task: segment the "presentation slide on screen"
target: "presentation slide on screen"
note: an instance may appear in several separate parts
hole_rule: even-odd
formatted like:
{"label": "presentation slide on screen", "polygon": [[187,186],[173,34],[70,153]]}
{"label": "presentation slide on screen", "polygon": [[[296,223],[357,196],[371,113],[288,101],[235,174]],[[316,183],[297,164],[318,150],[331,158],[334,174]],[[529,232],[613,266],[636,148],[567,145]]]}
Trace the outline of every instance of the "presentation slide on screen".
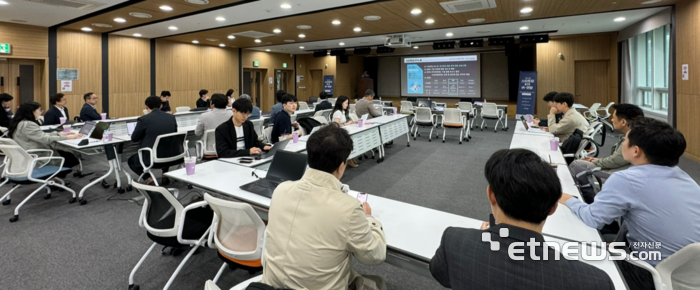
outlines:
{"label": "presentation slide on screen", "polygon": [[467,98],[481,98],[480,63],[480,54],[473,54],[471,55],[448,56],[432,57],[420,57],[402,58],[401,73],[401,94],[405,97],[444,97]]}

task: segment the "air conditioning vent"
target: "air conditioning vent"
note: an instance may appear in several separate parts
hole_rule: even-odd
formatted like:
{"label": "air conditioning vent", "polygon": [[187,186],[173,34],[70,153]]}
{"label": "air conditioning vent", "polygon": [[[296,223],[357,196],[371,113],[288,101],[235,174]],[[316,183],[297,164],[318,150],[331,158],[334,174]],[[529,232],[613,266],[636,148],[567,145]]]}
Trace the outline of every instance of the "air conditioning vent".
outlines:
{"label": "air conditioning vent", "polygon": [[247,32],[233,33],[231,34],[238,36],[242,36],[252,38],[262,38],[276,35],[274,34],[272,34],[255,31],[245,31]]}
{"label": "air conditioning vent", "polygon": [[44,4],[53,6],[64,7],[72,8],[82,10],[92,10],[100,7],[105,5],[105,3],[102,3],[85,0],[26,0],[24,1],[40,4]]}
{"label": "air conditioning vent", "polygon": [[457,13],[461,13],[481,10],[497,8],[495,0],[460,0],[458,1],[442,2],[440,3],[447,12],[452,14]]}

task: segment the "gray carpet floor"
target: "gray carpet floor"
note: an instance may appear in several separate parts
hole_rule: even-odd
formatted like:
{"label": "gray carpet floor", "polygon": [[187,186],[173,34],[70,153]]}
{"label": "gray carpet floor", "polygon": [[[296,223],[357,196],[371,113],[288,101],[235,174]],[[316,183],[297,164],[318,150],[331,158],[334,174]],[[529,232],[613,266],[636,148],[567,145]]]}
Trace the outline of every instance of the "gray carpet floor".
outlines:
{"label": "gray carpet floor", "polygon": [[[42,199],[43,192],[30,200],[21,208],[19,222],[8,223],[16,205],[37,186],[25,186],[14,192],[11,206],[0,206],[0,248],[2,255],[0,266],[0,289],[127,289],[129,273],[151,244],[144,229],[138,226],[138,216],[142,207],[133,202],[120,200],[106,201],[117,191],[96,186],[86,192],[87,205],[68,204],[69,193],[54,193],[51,199]],[[483,176],[483,166],[493,152],[509,147],[513,131],[473,131],[471,141],[458,144],[458,131],[449,129],[446,144],[440,140],[427,141],[427,129],[421,129],[423,135],[406,147],[406,138],[398,138],[386,151],[387,156],[383,164],[371,159],[360,160],[360,167],[347,170],[342,180],[353,189],[409,203],[478,219],[488,219],[489,209],[485,191],[487,184]],[[214,277],[222,263],[214,250],[205,249],[191,258],[175,281],[171,289],[202,289],[205,281]],[[387,264],[367,266],[356,263],[355,267],[362,273],[383,276],[389,289],[443,289],[436,281]],[[142,289],[162,289],[169,277],[184,257],[161,256],[159,246],[147,259],[136,274],[135,279]],[[244,270],[227,270],[218,283],[223,289],[227,289],[251,276]],[[106,173],[104,156],[85,157],[86,172]],[[697,181],[700,181],[700,164],[683,157],[680,166]],[[69,177],[73,189],[79,191],[93,176],[80,179]],[[616,139],[608,138],[600,156],[606,156]],[[182,197],[188,191],[183,183],[175,182],[168,187],[180,188]],[[127,199],[138,195],[133,190],[116,198]],[[6,186],[0,189],[1,195],[10,188]],[[514,127],[514,121],[510,119],[510,127]]]}

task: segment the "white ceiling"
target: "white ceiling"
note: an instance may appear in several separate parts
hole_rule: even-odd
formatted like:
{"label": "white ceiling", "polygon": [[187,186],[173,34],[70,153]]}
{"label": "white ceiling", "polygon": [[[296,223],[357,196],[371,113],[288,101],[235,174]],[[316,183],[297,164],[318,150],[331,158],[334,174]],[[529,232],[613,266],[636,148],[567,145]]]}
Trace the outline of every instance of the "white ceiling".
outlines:
{"label": "white ceiling", "polygon": [[[450,39],[457,40],[467,38],[474,38],[501,35],[510,35],[526,33],[535,33],[541,31],[559,31],[549,35],[556,36],[597,33],[619,31],[664,9],[670,9],[666,7],[653,8],[623,11],[574,16],[500,23],[453,28],[409,32],[405,33],[410,36],[412,42],[439,41]],[[371,36],[310,42],[301,42],[271,46],[264,46],[249,48],[254,50],[265,51],[269,49],[273,52],[296,54],[312,53],[312,50],[318,50],[348,47],[372,46],[383,45],[386,35]],[[432,46],[432,42],[413,44],[419,46]],[[625,17],[626,21],[618,22],[612,21],[618,17]],[[519,30],[523,26],[528,26],[529,30],[523,31]],[[445,36],[449,32],[454,33],[452,37]],[[344,42],[345,46],[340,46],[339,42]],[[298,47],[304,46],[303,50]]]}
{"label": "white ceiling", "polygon": [[91,9],[84,10],[68,7],[64,7],[45,4],[26,1],[27,0],[2,0],[9,3],[8,5],[0,5],[0,22],[8,22],[47,27],[52,26],[95,12],[127,1],[128,0],[88,0],[88,2],[94,2],[102,4]]}
{"label": "white ceiling", "polygon": [[[284,9],[279,6],[286,2],[282,0],[261,0],[244,4],[199,14],[158,23],[125,30],[114,33],[120,35],[130,36],[135,33],[139,33],[146,38],[157,38],[203,30],[213,29],[228,26],[280,17],[286,17],[304,13],[361,3],[368,3],[375,0],[327,0],[323,1],[313,0],[295,0],[292,9]],[[227,20],[222,22],[216,21],[215,18],[221,16]],[[167,28],[170,26],[177,26],[178,31],[172,31]]]}

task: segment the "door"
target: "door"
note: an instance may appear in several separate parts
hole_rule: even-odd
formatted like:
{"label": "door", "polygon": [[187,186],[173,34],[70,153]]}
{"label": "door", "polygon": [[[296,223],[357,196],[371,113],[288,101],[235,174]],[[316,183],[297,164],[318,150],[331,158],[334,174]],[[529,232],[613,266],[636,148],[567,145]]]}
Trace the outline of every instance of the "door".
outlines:
{"label": "door", "polygon": [[311,82],[310,95],[317,98],[322,91],[323,89],[323,74],[322,70],[310,70],[311,79],[310,84]]}
{"label": "door", "polygon": [[32,101],[39,102],[46,109],[48,103],[47,88],[44,88],[44,60],[16,59],[9,59],[5,60],[0,60],[0,92],[11,94],[14,98],[11,106],[14,113],[20,103],[27,101]]}
{"label": "door", "polygon": [[575,89],[576,91],[574,99],[575,103],[579,103],[585,106],[589,107],[594,103],[599,103],[606,105],[609,99],[608,66],[608,61],[575,61]]}
{"label": "door", "polygon": [[19,99],[20,103],[22,103],[34,101],[34,65],[19,65],[19,76],[17,80],[17,84],[19,89]]}
{"label": "door", "polygon": [[243,94],[248,94],[249,96],[252,95],[252,85],[251,87],[252,82],[252,78],[251,71],[249,70],[244,70],[243,75]]}
{"label": "door", "polygon": [[256,104],[261,104],[260,99],[261,99],[261,95],[262,89],[261,91],[262,83],[262,75],[261,71],[257,70],[255,71],[254,72],[254,93],[255,97],[252,99],[254,99]]}

